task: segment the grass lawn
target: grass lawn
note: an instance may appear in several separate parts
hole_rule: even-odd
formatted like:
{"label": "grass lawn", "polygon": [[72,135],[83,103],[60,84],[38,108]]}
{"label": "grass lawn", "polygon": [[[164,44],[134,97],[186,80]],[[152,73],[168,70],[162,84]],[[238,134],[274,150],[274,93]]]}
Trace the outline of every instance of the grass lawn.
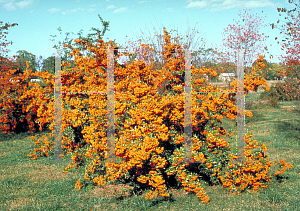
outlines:
{"label": "grass lawn", "polygon": [[[40,158],[36,160],[30,160],[26,155],[32,152],[34,145],[28,134],[8,135],[0,135],[0,210],[126,210],[248,210],[293,210],[300,210],[300,112],[295,111],[296,105],[300,105],[300,102],[280,102],[278,108],[270,106],[264,101],[258,99],[259,93],[249,93],[246,97],[246,109],[251,110],[254,116],[250,118],[246,117],[246,128],[259,143],[265,143],[271,160],[285,158],[287,162],[291,162],[294,167],[278,177],[274,177],[268,188],[256,193],[245,193],[238,196],[230,195],[225,187],[217,186],[206,186],[205,190],[210,198],[210,203],[203,204],[194,194],[173,190],[174,196],[169,199],[159,198],[150,200],[144,199],[144,195],[130,195],[129,190],[121,194],[122,189],[131,187],[120,185],[110,185],[103,188],[90,188],[80,191],[74,189],[75,182],[85,170],[62,173],[65,165],[50,163],[48,158]],[[225,127],[235,129],[235,122],[227,120]]]}

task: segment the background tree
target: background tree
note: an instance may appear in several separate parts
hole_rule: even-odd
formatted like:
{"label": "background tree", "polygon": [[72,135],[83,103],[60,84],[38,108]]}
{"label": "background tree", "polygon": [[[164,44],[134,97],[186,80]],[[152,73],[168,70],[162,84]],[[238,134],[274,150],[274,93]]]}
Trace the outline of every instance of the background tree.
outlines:
{"label": "background tree", "polygon": [[[98,41],[102,40],[104,36],[106,31],[109,31],[109,21],[103,21],[103,20],[99,14],[98,15],[98,16],[102,24],[103,28],[102,30],[93,27],[89,30],[93,33],[90,33],[85,36],[83,36],[83,30],[80,30],[77,34],[76,40],[77,39],[78,39],[82,40],[88,44],[85,48],[82,48],[81,44],[79,43],[75,43],[74,40],[75,38],[68,36],[75,34],[72,32],[66,32],[65,35],[65,39],[63,36],[61,27],[58,28],[59,34],[61,35],[62,41],[59,40],[57,44],[55,40],[56,35],[49,35],[53,38],[49,40],[54,41],[54,45],[53,48],[59,49],[63,49],[62,53],[61,51],[62,57],[62,62],[66,61],[71,63],[71,67],[75,67],[73,60],[69,57],[69,53],[72,51],[68,48],[64,48],[63,45],[67,45],[72,46],[77,49],[80,49],[81,54],[86,56],[91,54],[93,53],[87,50],[87,46],[95,45]],[[114,45],[115,41],[115,39],[112,44],[112,46]]]}
{"label": "background tree", "polygon": [[3,26],[3,21],[0,21],[0,40],[2,40],[0,44],[0,54],[2,58],[8,57],[7,56],[8,51],[9,53],[9,49],[7,49],[8,44],[9,45],[12,45],[13,42],[11,41],[9,42],[6,38],[8,33],[8,29],[9,27],[13,27],[19,24],[15,23],[12,24],[6,23]]}
{"label": "background tree", "polygon": [[40,55],[39,57],[36,57],[36,62],[37,66],[36,70],[39,71],[43,70],[42,69],[42,65],[43,67],[42,63],[44,59],[43,56]]}
{"label": "background tree", "polygon": [[[262,61],[265,66],[266,67],[263,67],[261,72],[258,72],[261,77],[267,80],[273,80],[274,76],[274,74],[270,71],[271,69],[271,63],[269,63],[266,59],[262,59],[264,60]],[[256,60],[254,63],[253,61],[252,67],[256,67],[258,65]]]}
{"label": "background tree", "polygon": [[[136,36],[139,41],[129,41],[125,44],[125,48],[127,52],[133,52],[133,55],[138,55],[136,59],[139,60],[143,60],[148,65],[150,61],[154,63],[152,70],[161,69],[165,66],[166,62],[163,57],[161,53],[164,49],[163,48],[164,39],[163,30],[166,28],[162,26],[164,29],[160,28],[160,32],[156,30],[153,37],[149,31],[149,37],[143,37],[144,34],[141,30],[140,40],[138,36]],[[198,37],[195,43],[194,40],[196,33],[200,34],[198,30],[195,33],[195,27],[192,32],[188,27],[187,34],[183,36],[179,36],[177,27],[177,30],[170,29],[170,34],[177,31],[177,37],[171,36],[171,42],[174,42],[176,44],[180,44],[182,49],[191,49],[191,63],[195,68],[199,68],[203,67],[204,63],[211,61],[212,63],[216,61],[213,50],[209,48],[205,50],[205,43],[203,38]],[[170,81],[167,79],[162,83],[161,88],[158,88],[158,92],[161,93],[169,86]],[[146,49],[140,46],[143,42],[143,44],[148,44],[153,50]],[[181,75],[177,74],[174,76],[184,81],[184,71]],[[175,58],[179,55],[178,51],[176,49],[172,54]],[[199,76],[192,76],[197,78]],[[200,38],[200,43],[198,42]],[[131,51],[128,49],[132,49]],[[143,53],[147,53],[146,55]],[[155,27],[152,28],[155,29]]]}
{"label": "background tree", "polygon": [[[280,15],[285,14],[284,20],[279,20],[278,20],[276,24],[273,23],[269,25],[273,28],[271,29],[278,28],[283,38],[281,41],[282,50],[285,52],[285,55],[281,55],[279,58],[282,62],[285,68],[280,74],[281,78],[282,77],[286,76],[285,84],[281,85],[282,84],[278,85],[280,89],[284,90],[287,96],[291,100],[295,100],[300,99],[300,90],[299,92],[300,84],[300,57],[299,55],[300,51],[299,47],[300,41],[300,9],[299,1],[297,5],[297,3],[293,0],[289,0],[288,2],[295,5],[295,9],[288,10],[285,8],[276,8]],[[279,22],[282,21],[283,23],[280,27]],[[279,39],[275,36],[275,40]],[[280,42],[278,40],[278,45]]]}
{"label": "background tree", "polygon": [[[166,27],[161,26],[159,31],[156,30],[153,37],[149,31],[149,37],[143,35],[145,34],[141,29],[141,34],[135,37],[139,40],[134,42],[129,40],[125,45],[125,49],[132,52],[136,53],[141,50],[140,45],[142,43],[147,44],[154,49],[152,52],[147,50],[148,54],[146,55],[141,54],[135,59],[139,60],[143,60],[147,65],[151,61],[155,62],[154,63],[153,69],[160,68],[164,66],[165,62],[161,53],[163,51],[163,47],[164,39],[163,30]],[[176,44],[180,44],[182,48],[187,49],[193,49],[192,53],[191,63],[196,67],[202,67],[204,63],[208,61],[212,61],[213,55],[213,50],[209,48],[205,50],[205,42],[203,38],[198,37],[195,42],[195,38],[196,34],[200,34],[200,32],[194,28],[192,32],[188,27],[187,34],[183,36],[179,36],[178,31],[178,26],[176,30],[171,29],[170,34],[177,31],[177,36],[170,39]],[[177,53],[175,51],[174,56],[176,57]],[[199,50],[193,50],[197,48]],[[200,43],[198,42],[200,38]],[[155,29],[155,27],[152,28]]]}
{"label": "background tree", "polygon": [[[9,79],[6,76],[7,71],[11,69],[17,65],[14,63],[15,59],[15,56],[11,57],[13,58],[7,56],[7,54],[9,51],[10,50],[6,48],[10,45],[12,45],[13,42],[6,39],[8,33],[8,29],[17,25],[19,24],[15,23],[12,24],[6,23],[3,26],[3,21],[0,21],[0,69],[1,83],[0,81],[1,86],[3,86],[5,86]],[[3,89],[0,87],[1,91]]]}
{"label": "background tree", "polygon": [[283,67],[284,66],[276,63],[270,63],[269,72],[270,72],[270,76],[272,76],[272,79],[270,80],[280,80],[282,79],[278,73],[282,71]]}
{"label": "background tree", "polygon": [[19,71],[20,73],[24,73],[25,72],[27,68],[26,65],[26,61],[28,61],[29,65],[29,69],[33,70],[31,71],[36,73],[38,65],[36,61],[36,56],[34,54],[30,53],[25,50],[20,50],[16,52],[17,54],[17,58],[16,62],[18,65],[20,70]]}
{"label": "background tree", "polygon": [[[223,46],[230,50],[225,50],[221,53],[222,57],[217,58],[223,61],[228,61],[233,62],[237,64],[237,56],[238,49],[244,49],[244,66],[249,67],[257,59],[259,55],[263,55],[265,50],[267,50],[267,46],[264,44],[265,38],[269,37],[263,34],[265,33],[259,33],[260,27],[267,25],[262,25],[263,19],[256,14],[256,15],[251,14],[246,9],[243,14],[239,13],[240,19],[242,19],[233,24],[229,24],[227,28],[224,30],[223,34],[225,37],[223,40]],[[246,74],[249,74],[250,69],[248,67]],[[217,53],[220,50],[215,49]]]}
{"label": "background tree", "polygon": [[0,21],[0,69],[1,83],[0,81],[1,86],[5,86],[8,81],[4,80],[6,72],[11,69],[15,66],[14,61],[15,57],[10,58],[10,57],[7,56],[7,54],[9,51],[10,50],[6,48],[10,45],[12,45],[13,42],[6,39],[8,33],[8,29],[17,25],[19,24],[15,23],[12,24],[6,23],[3,26],[3,21]]}
{"label": "background tree", "polygon": [[224,71],[224,73],[236,73],[237,66],[236,65],[234,62],[221,62],[223,63],[219,63],[222,68]]}
{"label": "background tree", "polygon": [[51,56],[49,57],[48,57],[42,61],[42,66],[41,71],[43,72],[47,71],[52,74],[54,75],[55,73],[55,56]]}
{"label": "background tree", "polygon": [[[286,8],[277,8],[278,13],[286,13],[286,17],[283,19],[287,21],[279,20],[277,21],[277,25],[271,24],[272,28],[277,28],[280,30],[280,34],[282,34],[284,39],[281,41],[282,48],[285,51],[286,55],[281,55],[280,59],[283,63],[283,64],[287,66],[286,72],[283,72],[286,74],[287,78],[300,78],[299,76],[299,72],[293,70],[293,67],[297,67],[299,65],[298,60],[299,62],[299,52],[300,54],[299,45],[299,39],[300,41],[299,34],[300,25],[299,20],[300,20],[299,15],[299,5],[292,0],[288,0],[291,5],[292,3],[296,6],[295,8],[291,10],[287,10]],[[279,26],[279,22],[281,21],[285,22],[284,23],[280,28]],[[276,38],[275,36],[275,40],[277,40],[277,36]],[[277,41],[279,45],[280,41]]]}

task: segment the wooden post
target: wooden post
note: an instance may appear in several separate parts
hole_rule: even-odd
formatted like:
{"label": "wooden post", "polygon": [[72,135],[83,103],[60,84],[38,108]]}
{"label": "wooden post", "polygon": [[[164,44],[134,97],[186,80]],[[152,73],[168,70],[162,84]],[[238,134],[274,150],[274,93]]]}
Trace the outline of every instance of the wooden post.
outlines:
{"label": "wooden post", "polygon": [[245,160],[245,150],[244,152],[245,142],[244,138],[245,136],[245,113],[244,84],[244,65],[243,56],[244,52],[243,50],[239,50],[238,55],[237,76],[237,147],[236,145],[237,153],[237,161],[240,162],[244,162]]}

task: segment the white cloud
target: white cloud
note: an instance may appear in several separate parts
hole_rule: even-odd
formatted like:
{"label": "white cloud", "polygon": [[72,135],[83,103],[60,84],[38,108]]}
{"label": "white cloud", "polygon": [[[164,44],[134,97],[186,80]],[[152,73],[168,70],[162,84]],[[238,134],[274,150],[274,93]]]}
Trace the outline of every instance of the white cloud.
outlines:
{"label": "white cloud", "polygon": [[91,8],[86,11],[88,12],[92,12],[96,10],[97,9]]}
{"label": "white cloud", "polygon": [[[271,7],[275,6],[274,3],[270,2],[270,0],[252,0],[248,1],[242,0],[214,0],[210,1],[216,2],[216,4],[212,4],[211,6],[212,10],[217,10],[217,11],[230,9],[235,8],[246,8],[244,7],[251,8],[267,7]],[[217,4],[218,1],[219,2],[222,4]],[[220,2],[223,1],[223,3]]]}
{"label": "white cloud", "polygon": [[61,13],[63,14],[63,15],[75,13],[78,11],[83,11],[86,9],[78,8],[77,9],[67,10]]}
{"label": "white cloud", "polygon": [[54,13],[59,11],[61,10],[56,8],[52,8],[48,10],[50,13]]}
{"label": "white cloud", "polygon": [[175,10],[172,8],[167,8],[162,11],[166,11],[171,12]]}
{"label": "white cloud", "polygon": [[[85,9],[81,8],[77,8],[75,9],[67,10],[62,12],[63,15],[71,14],[76,13],[80,11],[84,11],[89,13],[94,11],[97,9],[93,8]],[[47,10],[53,13],[56,12],[57,12],[61,9],[51,8],[53,9]],[[97,5],[91,5],[91,7],[95,7]]]}
{"label": "white cloud", "polygon": [[108,6],[106,9],[111,9],[116,7],[113,5]]}
{"label": "white cloud", "polygon": [[[0,4],[1,3],[5,3],[6,4],[3,4],[4,9],[11,11],[13,10],[22,9],[30,5],[33,1],[34,0],[26,0],[18,2],[16,2],[13,0],[11,1],[1,0]],[[9,2],[7,3],[4,2]]]}
{"label": "white cloud", "polygon": [[271,7],[275,7],[276,5],[269,0],[205,0],[199,1],[187,0],[188,4],[185,8],[198,8],[200,9],[205,7],[213,11],[217,11],[226,10],[234,8],[246,8],[244,7],[250,8],[254,8]]}
{"label": "white cloud", "polygon": [[22,1],[18,3],[16,3],[17,7],[23,8],[31,4],[32,2],[32,0],[26,0],[28,1],[24,0],[26,1]]}
{"label": "white cloud", "polygon": [[270,2],[269,1],[269,0],[265,1],[253,1],[245,2],[245,6],[249,8],[264,7],[270,7],[274,6],[274,4]]}
{"label": "white cloud", "polygon": [[222,4],[221,8],[222,7],[225,9],[229,9],[237,7],[241,5],[241,2],[237,0],[225,0]]}
{"label": "white cloud", "polygon": [[120,13],[128,11],[127,10],[127,8],[126,7],[122,7],[122,8],[117,9],[112,13]]}
{"label": "white cloud", "polygon": [[194,1],[196,2],[191,2],[185,7],[188,8],[202,8],[207,6],[207,2],[203,1],[199,2],[201,1]]}
{"label": "white cloud", "polygon": [[224,6],[230,5],[228,6],[235,4],[239,2],[236,0],[225,0],[222,5],[226,5]]}
{"label": "white cloud", "polygon": [[9,10],[9,11],[16,10],[17,9],[15,5],[11,2],[3,5],[4,9]]}

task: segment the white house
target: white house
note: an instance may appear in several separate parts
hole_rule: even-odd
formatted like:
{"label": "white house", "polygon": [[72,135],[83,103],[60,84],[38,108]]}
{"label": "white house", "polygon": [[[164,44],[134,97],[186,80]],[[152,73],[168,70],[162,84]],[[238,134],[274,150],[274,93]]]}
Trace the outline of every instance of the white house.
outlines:
{"label": "white house", "polygon": [[30,82],[40,82],[42,80],[40,79],[31,79]]}
{"label": "white house", "polygon": [[235,75],[235,73],[221,73],[219,76],[219,80],[225,81],[229,81],[234,79]]}
{"label": "white house", "polygon": [[9,81],[11,82],[15,82],[13,81],[19,82],[19,80],[13,80],[11,77]]}
{"label": "white house", "polygon": [[[42,80],[40,79],[30,79],[30,82],[39,82]],[[8,81],[13,82],[14,81],[19,82],[19,80],[13,80],[13,78],[9,78],[11,79]]]}
{"label": "white house", "polygon": [[207,78],[206,79],[207,82],[208,80],[208,75],[207,74],[203,74],[203,77]]}

